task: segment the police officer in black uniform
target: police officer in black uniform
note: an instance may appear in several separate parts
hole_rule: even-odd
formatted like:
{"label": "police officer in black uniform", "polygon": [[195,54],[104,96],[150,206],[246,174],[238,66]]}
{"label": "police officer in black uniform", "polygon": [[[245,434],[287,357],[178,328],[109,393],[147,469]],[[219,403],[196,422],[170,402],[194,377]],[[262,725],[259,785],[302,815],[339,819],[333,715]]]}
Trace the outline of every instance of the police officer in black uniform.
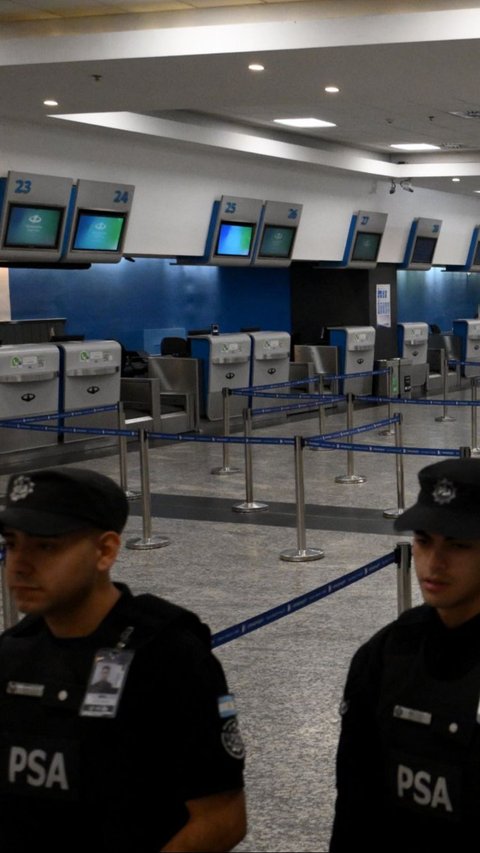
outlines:
{"label": "police officer in black uniform", "polygon": [[376,851],[472,851],[478,849],[478,815],[480,803],[480,459],[453,459],[430,465],[419,472],[420,490],[417,503],[395,520],[396,531],[414,530],[413,555],[417,576],[425,603],[402,614],[397,620],[380,631],[357,651],[351,663],[341,708],[342,726],[337,757],[337,800],[330,852],[339,853],[366,848]]}
{"label": "police officer in black uniform", "polygon": [[[227,687],[222,667],[211,651],[210,631],[193,613],[152,595],[134,596],[125,585],[113,583],[110,576],[129,511],[124,493],[110,478],[81,468],[61,467],[10,477],[5,508],[0,514],[0,528],[6,544],[6,580],[23,619],[0,636],[0,849],[6,853],[25,853],[44,848],[51,853],[157,853],[161,851],[227,851],[236,845],[245,834],[246,825],[242,775],[244,751],[238,728],[234,700]],[[108,665],[115,689],[105,693],[94,682]]]}

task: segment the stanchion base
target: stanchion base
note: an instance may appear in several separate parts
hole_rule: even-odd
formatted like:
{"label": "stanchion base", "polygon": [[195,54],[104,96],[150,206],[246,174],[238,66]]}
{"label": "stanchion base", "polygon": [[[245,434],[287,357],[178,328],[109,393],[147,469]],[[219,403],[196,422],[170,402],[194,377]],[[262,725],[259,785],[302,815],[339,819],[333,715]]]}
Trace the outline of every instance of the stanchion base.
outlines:
{"label": "stanchion base", "polygon": [[396,518],[400,516],[403,512],[405,510],[403,510],[396,508],[390,508],[392,509],[387,509],[383,511],[383,517],[388,518]]}
{"label": "stanchion base", "polygon": [[389,428],[387,429],[378,431],[377,435],[384,436],[393,436],[395,433],[394,429]]}
{"label": "stanchion base", "polygon": [[352,474],[354,475],[340,475],[335,478],[335,482],[343,484],[357,484],[361,483],[366,482],[367,478],[362,475],[358,475]]}
{"label": "stanchion base", "polygon": [[228,466],[223,466],[221,467],[215,468],[211,470],[211,474],[216,475],[225,475],[229,474],[240,473],[242,469]]}
{"label": "stanchion base", "polygon": [[440,416],[435,418],[436,423],[437,422],[453,422],[457,419],[456,418],[449,416]]}
{"label": "stanchion base", "polygon": [[280,553],[280,559],[284,561],[298,562],[318,560],[324,557],[326,553],[319,549],[308,548],[304,549],[288,549]]}
{"label": "stanchion base", "polygon": [[140,536],[136,537],[133,537],[126,542],[126,548],[136,550],[149,550],[163,547],[169,545],[171,541],[169,538],[157,535],[154,535],[146,539]]}
{"label": "stanchion base", "polygon": [[232,508],[233,511],[238,512],[246,512],[263,511],[269,509],[269,505],[265,503],[254,501],[250,502],[245,502],[241,504],[235,505]]}
{"label": "stanchion base", "polygon": [[127,500],[131,501],[136,500],[142,497],[142,492],[139,492],[127,489],[125,492],[125,497],[126,495]]}

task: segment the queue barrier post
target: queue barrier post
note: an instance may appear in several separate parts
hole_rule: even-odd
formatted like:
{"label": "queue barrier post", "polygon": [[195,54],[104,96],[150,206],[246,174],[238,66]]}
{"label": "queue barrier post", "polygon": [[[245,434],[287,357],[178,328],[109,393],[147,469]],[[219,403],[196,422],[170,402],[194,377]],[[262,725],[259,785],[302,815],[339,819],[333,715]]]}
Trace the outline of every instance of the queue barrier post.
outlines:
{"label": "queue barrier post", "polygon": [[[388,509],[383,512],[383,516],[387,518],[397,518],[405,509],[404,467],[403,462],[403,457],[401,453],[396,453],[396,475],[397,497],[397,508],[392,509]],[[395,417],[398,417],[398,422],[394,423],[395,441],[395,445],[398,449],[403,446],[402,431],[402,413],[395,413]]]}
{"label": "queue barrier post", "polygon": [[[213,468],[210,474],[217,475],[224,475],[238,473],[240,472],[240,468],[230,466],[230,447],[228,442],[224,442],[222,448],[223,458],[223,462],[222,466]],[[230,434],[230,399],[231,389],[226,387],[222,388],[223,408],[223,433],[227,438]]]}
{"label": "queue barrier post", "polygon": [[[394,387],[394,370],[393,365],[388,365],[388,377],[387,384],[388,396],[390,399],[393,395]],[[390,436],[395,434],[395,430],[390,423],[386,429],[380,430],[378,434],[385,436]],[[388,402],[387,407],[387,416],[389,420],[391,417],[391,404],[392,403]]]}
{"label": "queue barrier post", "polygon": [[[245,502],[232,506],[232,510],[236,512],[248,512],[263,511],[269,508],[268,504],[253,500],[253,473],[252,450],[252,445],[247,439],[244,444],[245,464],[245,476],[246,498]],[[251,438],[252,430],[252,416],[250,407],[243,410],[244,432],[245,439]]]}
{"label": "queue barrier post", "polygon": [[436,417],[435,420],[437,422],[452,422],[456,420],[455,418],[447,414],[447,390],[448,368],[448,359],[447,354],[445,349],[441,350],[442,354],[443,352],[441,363],[442,374],[443,380],[443,398],[444,402],[443,409],[443,415]]}
{"label": "queue barrier post", "polygon": [[412,548],[410,542],[402,542],[397,544],[395,551],[395,558],[397,566],[397,606],[399,617],[405,610],[412,608],[412,584],[411,575],[412,553]]}
{"label": "queue barrier post", "polygon": [[144,429],[138,429],[138,437],[140,453],[140,464],[142,491],[142,507],[143,537],[136,536],[127,540],[126,547],[135,550],[150,550],[166,546],[170,544],[170,538],[157,535],[152,535],[151,526],[151,501],[149,475],[148,450],[148,432]]}
{"label": "queue barrier post", "polygon": [[477,384],[478,376],[471,377],[471,399],[473,404],[471,408],[471,453],[474,457],[480,455],[480,449],[477,443],[478,427],[477,408],[476,404],[478,395],[477,394]]}
{"label": "queue barrier post", "polygon": [[19,617],[15,602],[7,584],[5,566],[5,547],[2,543],[0,546],[0,562],[1,588],[3,608],[3,630],[13,627],[18,621]]}
{"label": "queue barrier post", "polygon": [[[347,474],[335,476],[335,482],[343,484],[357,484],[365,482],[367,478],[363,475],[358,475],[354,473],[353,462],[353,450],[347,450]],[[349,393],[346,395],[347,399],[347,429],[353,429],[353,394]],[[352,436],[350,435],[347,439],[348,442],[352,443]]]}
{"label": "queue barrier post", "polygon": [[472,454],[471,453],[471,448],[467,446],[461,446],[459,449],[459,457],[462,458],[470,458]]}
{"label": "queue barrier post", "polygon": [[322,436],[325,432],[325,413],[323,397],[324,395],[324,379],[322,373],[318,377],[318,392],[320,396],[318,413],[319,421],[319,432]]}
{"label": "queue barrier post", "polygon": [[[141,497],[141,492],[130,490],[128,486],[127,457],[127,439],[125,435],[119,435],[118,439],[119,459],[120,485],[124,492],[128,500],[135,500]],[[119,401],[118,406],[118,415],[117,419],[119,432],[120,431],[125,429],[125,416],[123,404]]]}
{"label": "queue barrier post", "polygon": [[280,553],[280,560],[292,562],[302,562],[320,559],[324,557],[324,551],[306,547],[305,512],[304,475],[303,459],[304,439],[300,436],[295,436],[295,476],[296,498],[297,544],[297,549],[288,549]]}

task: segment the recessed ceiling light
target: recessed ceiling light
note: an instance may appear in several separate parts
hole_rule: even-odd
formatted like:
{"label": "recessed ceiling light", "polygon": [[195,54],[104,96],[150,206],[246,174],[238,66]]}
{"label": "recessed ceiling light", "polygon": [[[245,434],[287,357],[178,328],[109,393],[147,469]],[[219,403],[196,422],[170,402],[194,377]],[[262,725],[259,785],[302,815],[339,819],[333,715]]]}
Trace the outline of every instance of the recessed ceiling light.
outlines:
{"label": "recessed ceiling light", "polygon": [[261,64],[257,63],[253,63],[248,65],[249,70],[258,72],[264,70],[264,66]]}
{"label": "recessed ceiling light", "polygon": [[56,100],[50,99],[48,99],[43,101],[43,104],[47,106],[58,106],[58,102]]}
{"label": "recessed ceiling light", "polygon": [[421,151],[440,150],[440,146],[424,143],[404,143],[402,144],[391,144],[390,147],[401,150],[408,151],[413,151],[417,152]]}
{"label": "recessed ceiling light", "polygon": [[457,177],[453,177],[455,178],[452,178],[452,182],[460,182],[461,179]]}
{"label": "recessed ceiling light", "polygon": [[337,93],[341,90],[338,87],[334,86],[326,86],[325,88],[325,92],[330,93]]}
{"label": "recessed ceiling light", "polygon": [[278,119],[274,119],[274,122],[294,127],[303,128],[326,127],[332,127],[337,126],[333,123],[310,117],[308,118],[300,118]]}
{"label": "recessed ceiling light", "polygon": [[480,194],[480,188],[479,190],[475,190],[474,192]]}

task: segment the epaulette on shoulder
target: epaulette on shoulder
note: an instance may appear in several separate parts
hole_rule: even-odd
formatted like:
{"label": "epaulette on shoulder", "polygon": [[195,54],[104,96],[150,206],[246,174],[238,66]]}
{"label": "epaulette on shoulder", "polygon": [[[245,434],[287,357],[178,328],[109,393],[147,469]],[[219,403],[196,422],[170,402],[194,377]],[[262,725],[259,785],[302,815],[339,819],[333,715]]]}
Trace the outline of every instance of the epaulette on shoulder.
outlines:
{"label": "epaulette on shoulder", "polygon": [[211,646],[211,633],[209,628],[194,612],[160,597],[146,593],[134,597],[135,604],[141,612],[143,618],[147,617],[155,633],[174,627],[187,629],[203,640],[207,645]]}

